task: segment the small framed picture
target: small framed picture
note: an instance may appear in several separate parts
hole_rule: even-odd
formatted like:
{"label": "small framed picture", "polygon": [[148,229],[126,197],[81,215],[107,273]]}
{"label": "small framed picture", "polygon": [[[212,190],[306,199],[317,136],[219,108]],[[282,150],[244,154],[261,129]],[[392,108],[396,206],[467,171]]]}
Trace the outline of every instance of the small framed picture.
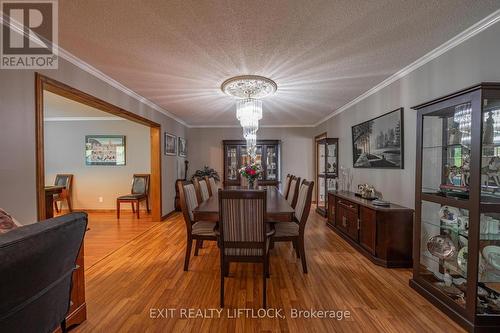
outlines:
{"label": "small framed picture", "polygon": [[176,141],[177,137],[174,135],[164,132],[164,154],[166,155],[175,156],[177,153],[177,148]]}
{"label": "small framed picture", "polygon": [[85,159],[86,165],[99,166],[124,166],[126,162],[125,156],[126,152],[125,140],[125,136],[121,135],[87,135],[85,138]]}
{"label": "small framed picture", "polygon": [[186,141],[184,138],[178,137],[178,155],[182,157],[186,157],[187,155],[187,150]]}

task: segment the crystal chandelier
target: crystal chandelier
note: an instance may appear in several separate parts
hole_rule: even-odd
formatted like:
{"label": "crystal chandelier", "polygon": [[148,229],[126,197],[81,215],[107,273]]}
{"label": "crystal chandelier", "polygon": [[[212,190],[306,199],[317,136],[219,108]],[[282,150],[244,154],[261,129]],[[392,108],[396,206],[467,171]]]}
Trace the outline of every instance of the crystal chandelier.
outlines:
{"label": "crystal chandelier", "polygon": [[236,115],[243,129],[243,136],[246,140],[248,153],[253,161],[256,156],[256,149],[258,124],[262,117],[262,101],[259,99],[273,94],[277,90],[277,86],[275,82],[267,78],[253,75],[248,75],[230,78],[221,85],[221,90],[225,93],[238,99],[236,106],[237,111]]}

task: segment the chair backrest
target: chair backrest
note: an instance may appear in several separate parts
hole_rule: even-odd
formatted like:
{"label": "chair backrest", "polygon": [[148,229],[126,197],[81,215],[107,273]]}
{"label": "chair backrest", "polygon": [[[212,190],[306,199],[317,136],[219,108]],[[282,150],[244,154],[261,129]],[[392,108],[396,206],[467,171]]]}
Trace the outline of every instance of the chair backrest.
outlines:
{"label": "chair backrest", "polygon": [[295,207],[295,211],[294,215],[296,220],[299,224],[301,229],[305,228],[306,223],[308,218],[311,206],[314,183],[313,181],[307,182],[309,181],[304,180],[300,186],[298,192],[297,202]]}
{"label": "chair backrest", "polygon": [[203,180],[199,180],[199,183],[201,195],[202,201],[205,201],[209,199],[210,197],[210,195],[207,182],[205,179],[201,179]]}
{"label": "chair backrest", "polygon": [[292,176],[290,183],[290,187],[288,192],[287,201],[293,208],[295,208],[298,194],[298,191],[300,183],[300,177],[298,178],[294,176]]}
{"label": "chair backrest", "polygon": [[53,332],[61,323],[69,310],[72,274],[76,266],[76,260],[82,244],[87,225],[87,214],[82,212],[69,214],[13,229],[0,237],[0,284],[2,292],[0,304],[0,332]]}
{"label": "chair backrest", "polygon": [[65,186],[65,188],[66,192],[71,193],[72,183],[73,175],[71,174],[57,174],[55,178],[54,185],[57,186]]}
{"label": "chair backrest", "polygon": [[290,187],[290,182],[292,175],[288,174],[287,175],[285,179],[283,191],[282,195],[285,197],[285,200],[288,196],[288,192]]}
{"label": "chair backrest", "polygon": [[215,195],[217,195],[217,191],[218,187],[217,188],[216,182],[214,177],[206,177],[207,182],[209,185],[210,196]]}
{"label": "chair backrest", "polygon": [[181,210],[182,210],[184,219],[186,224],[188,234],[190,234],[192,230],[192,226],[194,218],[193,214],[193,210],[199,205],[197,197],[195,188],[193,183],[189,181],[179,181],[177,184],[179,193]]}
{"label": "chair backrest", "polygon": [[194,186],[197,200],[199,204],[204,201],[201,188],[200,180],[198,177],[194,177],[192,182]]}
{"label": "chair backrest", "polygon": [[259,255],[265,253],[266,239],[265,213],[266,211],[266,190],[225,190],[219,189],[218,193],[219,203],[219,226],[221,238],[220,246],[223,253],[227,255],[250,256]]}
{"label": "chair backrest", "polygon": [[148,195],[149,193],[149,187],[150,175],[148,174],[134,174],[133,177],[133,182],[131,192],[133,194],[141,194]]}

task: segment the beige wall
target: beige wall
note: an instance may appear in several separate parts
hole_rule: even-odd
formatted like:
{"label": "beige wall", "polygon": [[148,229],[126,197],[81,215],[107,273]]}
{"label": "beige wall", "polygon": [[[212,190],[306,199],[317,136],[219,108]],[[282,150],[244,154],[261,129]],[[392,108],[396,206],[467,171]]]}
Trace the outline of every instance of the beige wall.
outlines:
{"label": "beige wall", "polygon": [[[416,142],[416,112],[409,108],[413,106],[484,81],[500,81],[500,45],[499,41],[500,31],[500,22],[489,28],[402,78],[320,125],[315,130],[315,134],[327,131],[329,137],[340,137],[340,164],[354,170],[355,179],[353,184],[366,183],[372,184],[381,191],[386,199],[410,207],[414,207]],[[352,126],[400,107],[404,107],[404,170],[378,169],[352,169],[352,149],[351,126]]]}
{"label": "beige wall", "polygon": [[[35,91],[34,86],[35,72],[31,70],[0,70],[0,154],[1,158],[0,167],[0,206],[10,212],[22,223],[32,223],[36,221],[35,144]],[[59,69],[40,71],[41,73],[134,113],[161,124],[162,133],[166,131],[179,136],[185,136],[186,128],[182,124],[124,93],[63,59],[59,59]],[[175,193],[174,184],[177,177],[176,170],[178,157],[162,155],[162,213],[166,214],[173,210],[173,205]]]}
{"label": "beige wall", "polygon": [[[132,177],[133,173],[150,173],[150,128],[127,120],[114,120],[110,121],[45,121],[45,175],[46,183],[53,183],[56,174],[61,173],[73,174],[73,209],[115,209],[117,196],[130,193]],[[126,166],[86,166],[84,156],[86,135],[126,135]],[[123,205],[123,209],[131,209],[130,205]],[[101,196],[103,201],[98,201]]]}
{"label": "beige wall", "polygon": [[[258,130],[258,139],[272,139],[281,140],[281,144],[282,180],[289,173],[297,175],[302,178],[313,179],[314,175],[313,170],[313,145],[312,128],[262,128]],[[190,164],[188,174],[192,175],[196,169],[200,169],[205,165],[215,168],[219,173],[222,179],[223,175],[223,151],[222,140],[242,140],[242,132],[241,128],[193,128],[189,130],[188,151]]]}

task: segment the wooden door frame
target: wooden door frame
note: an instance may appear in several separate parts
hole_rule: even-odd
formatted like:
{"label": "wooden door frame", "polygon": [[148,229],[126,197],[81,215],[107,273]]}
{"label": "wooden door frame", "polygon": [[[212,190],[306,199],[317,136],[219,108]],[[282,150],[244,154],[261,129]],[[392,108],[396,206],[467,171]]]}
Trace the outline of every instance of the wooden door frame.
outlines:
{"label": "wooden door frame", "polygon": [[151,202],[152,220],[157,222],[161,221],[162,211],[161,161],[161,125],[131,112],[104,101],[98,98],[50,78],[39,73],[35,73],[35,108],[36,126],[35,130],[36,146],[36,178],[37,212],[38,220],[42,220],[46,218],[45,213],[45,192],[44,137],[44,91],[48,91],[69,99],[128,120],[150,127],[151,168],[150,195]]}

